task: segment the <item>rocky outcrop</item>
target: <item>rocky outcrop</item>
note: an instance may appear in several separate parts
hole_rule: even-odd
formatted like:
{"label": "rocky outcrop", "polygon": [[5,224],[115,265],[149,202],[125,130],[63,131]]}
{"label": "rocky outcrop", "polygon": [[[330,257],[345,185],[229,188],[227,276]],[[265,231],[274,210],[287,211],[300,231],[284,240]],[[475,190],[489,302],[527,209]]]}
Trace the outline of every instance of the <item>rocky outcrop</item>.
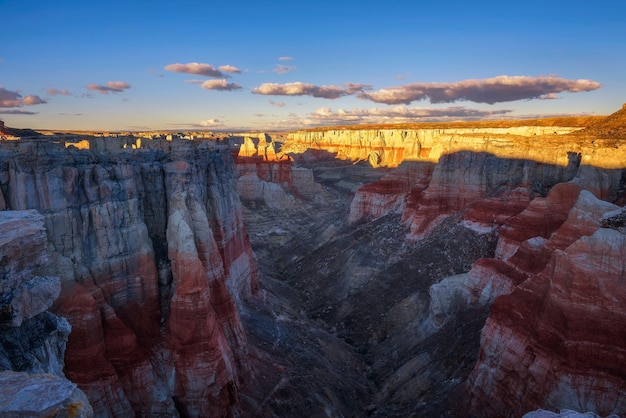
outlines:
{"label": "rocky outcrop", "polygon": [[[314,180],[312,170],[294,165],[293,159],[285,154],[278,155],[277,150],[280,146],[265,134],[259,134],[257,139],[245,136],[242,143],[234,150],[237,174],[237,190],[242,200],[261,204],[273,210],[283,209],[293,209],[297,200],[312,201],[319,201],[319,195],[323,192],[319,184]],[[231,139],[234,145],[237,142]]]}
{"label": "rocky outcrop", "polygon": [[427,162],[404,162],[397,168],[376,182],[367,184],[359,188],[350,206],[348,222],[368,221],[389,214],[402,214],[405,210],[407,202],[416,202],[430,182],[435,165]]}
{"label": "rocky outcrop", "polygon": [[34,373],[51,373],[62,377],[64,364],[63,358],[70,327],[66,320],[47,312],[61,292],[59,277],[40,276],[36,275],[47,261],[46,238],[43,217],[33,210],[26,211],[8,211],[0,212],[0,370],[10,370]]}
{"label": "rocky outcrop", "polygon": [[545,268],[532,275],[509,294],[496,299],[481,338],[481,355],[469,381],[472,394],[472,408],[484,416],[519,415],[536,408],[566,408],[595,411],[603,416],[612,413],[620,415],[626,411],[626,376],[624,366],[626,362],[626,341],[622,325],[626,319],[623,307],[626,296],[623,280],[625,268],[623,250],[626,246],[625,236],[618,230],[599,227],[604,213],[615,213],[617,207],[598,200],[584,190],[562,226],[542,246],[551,254]]}
{"label": "rocky outcrop", "polygon": [[93,412],[85,394],[65,378],[63,373],[66,344],[71,328],[67,320],[56,316],[47,311],[59,295],[61,288],[59,277],[41,277],[36,275],[47,261],[47,243],[43,217],[34,210],[0,212],[0,371],[0,415],[8,417],[41,416],[70,417],[92,417]]}
{"label": "rocky outcrop", "polygon": [[607,139],[613,143],[617,139],[621,139],[626,138],[626,103],[623,104],[621,109],[615,112],[609,116],[580,131],[580,135],[590,136]]}
{"label": "rocky outcrop", "polygon": [[351,208],[349,221],[369,220],[390,213],[403,213],[403,221],[410,226],[410,239],[421,239],[446,216],[462,209],[471,208],[475,213],[471,218],[482,216],[484,224],[501,221],[520,212],[533,197],[545,195],[554,184],[576,178],[577,183],[605,200],[613,200],[622,183],[622,162],[626,153],[626,146],[620,143],[609,144],[604,140],[578,135],[562,135],[580,129],[564,127],[518,126],[504,128],[408,129],[302,131],[290,134],[278,155],[288,154],[295,157],[311,151],[323,152],[353,161],[369,161],[373,166],[398,167],[398,173],[391,173],[377,183],[365,185],[357,192]]}
{"label": "rocky outcrop", "polygon": [[0,372],[0,415],[7,418],[38,417],[71,418],[88,418],[93,417],[93,411],[85,395],[72,383],[60,377],[48,374],[42,375],[34,375],[25,373],[9,372]]}
{"label": "rocky outcrop", "polygon": [[187,141],[152,141],[137,149],[100,152],[96,145],[89,150],[65,149],[63,142],[24,141],[17,145],[7,145],[0,149],[0,185],[6,208],[13,210],[37,209],[48,233],[47,246],[48,261],[40,271],[61,278],[61,296],[52,309],[69,320],[73,330],[67,344],[65,374],[84,390],[98,416],[158,415],[217,416],[236,414],[238,407],[238,388],[247,374],[246,339],[238,319],[237,306],[256,290],[256,267],[241,215],[240,204],[234,187],[235,175],[229,151],[210,151],[207,143]]}
{"label": "rocky outcrop", "polygon": [[2,258],[0,262],[0,293],[1,297],[0,318],[2,326],[19,327],[23,321],[47,310],[60,293],[60,280],[56,277],[42,277],[36,276],[37,269],[41,267],[47,260],[46,235],[42,216],[32,211],[20,211],[0,212],[0,246]]}

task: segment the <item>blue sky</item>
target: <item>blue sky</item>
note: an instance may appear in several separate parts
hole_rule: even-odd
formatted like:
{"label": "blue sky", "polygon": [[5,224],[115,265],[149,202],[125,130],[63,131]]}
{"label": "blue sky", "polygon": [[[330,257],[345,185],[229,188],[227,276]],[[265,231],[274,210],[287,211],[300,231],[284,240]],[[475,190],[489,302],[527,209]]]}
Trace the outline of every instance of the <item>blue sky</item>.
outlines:
{"label": "blue sky", "polygon": [[0,0],[0,116],[8,126],[59,129],[125,130],[160,129],[258,129],[301,128],[320,125],[484,118],[510,118],[563,114],[610,114],[626,102],[626,5],[621,1],[436,1],[332,1],[298,2],[276,1],[149,1]]}

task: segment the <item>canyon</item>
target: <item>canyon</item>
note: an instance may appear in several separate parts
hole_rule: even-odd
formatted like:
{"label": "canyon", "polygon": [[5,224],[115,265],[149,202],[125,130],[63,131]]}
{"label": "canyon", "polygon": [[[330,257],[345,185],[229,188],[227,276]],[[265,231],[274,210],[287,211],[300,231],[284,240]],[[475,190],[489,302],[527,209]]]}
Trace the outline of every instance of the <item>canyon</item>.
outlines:
{"label": "canyon", "polygon": [[238,134],[208,139],[113,137],[44,135],[0,142],[0,294],[2,379],[35,379],[44,372],[58,377],[56,408],[67,408],[68,398],[85,410],[84,416],[265,416],[481,417],[520,416],[540,409],[590,411],[603,416],[626,416],[626,208],[626,107],[606,118],[393,127],[342,127],[274,134]]}

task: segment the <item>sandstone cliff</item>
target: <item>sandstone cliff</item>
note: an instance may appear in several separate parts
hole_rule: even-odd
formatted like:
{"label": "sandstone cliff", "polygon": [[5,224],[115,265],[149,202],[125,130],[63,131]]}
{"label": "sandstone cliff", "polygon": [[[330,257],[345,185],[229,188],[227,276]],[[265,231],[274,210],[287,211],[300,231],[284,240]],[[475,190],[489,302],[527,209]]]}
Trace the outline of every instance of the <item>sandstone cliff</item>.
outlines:
{"label": "sandstone cliff", "polygon": [[[562,126],[519,126],[506,128],[475,128],[431,129],[380,129],[374,130],[360,129],[300,131],[289,134],[286,143],[279,154],[301,154],[309,150],[321,150],[332,154],[341,159],[370,162],[374,167],[381,166],[395,167],[406,161],[426,161],[435,162],[444,154],[462,150],[469,150],[477,152],[491,152],[500,157],[524,158],[524,153],[510,147],[509,144],[517,139],[532,145],[535,137],[542,135],[551,134],[555,135],[573,132],[581,128]],[[532,156],[533,148],[528,146],[528,157]],[[541,153],[537,152],[533,154],[541,160]]]}
{"label": "sandstone cliff", "polygon": [[111,138],[111,142],[80,151],[55,141],[22,141],[18,144],[0,144],[0,184],[2,209],[13,210],[35,209],[42,214],[47,235],[47,261],[40,271],[61,278],[61,295],[53,310],[68,320],[73,329],[67,344],[65,375],[86,392],[97,416],[159,415],[224,416],[236,414],[238,409],[238,387],[242,385],[248,372],[246,339],[238,319],[237,306],[256,289],[256,267],[241,215],[240,204],[234,188],[235,177],[229,151],[209,151],[207,144],[188,141],[153,141],[139,149],[122,150],[124,144]]}
{"label": "sandstone cliff", "polygon": [[[355,161],[367,161],[374,166],[401,167],[377,183],[365,186],[358,191],[351,207],[349,221],[370,220],[386,213],[402,213],[403,219],[411,228],[411,238],[416,239],[424,236],[444,217],[496,193],[508,193],[519,186],[526,190],[530,197],[545,194],[550,187],[559,182],[571,180],[578,173],[577,181],[603,199],[614,199],[622,181],[621,170],[626,152],[626,145],[609,140],[580,135],[563,135],[580,128],[531,126],[507,128],[423,129],[407,130],[350,130],[304,131],[290,134],[279,155],[298,155],[310,150],[324,151],[340,158]],[[510,216],[515,209],[509,205],[501,216]],[[496,199],[505,201],[515,205],[514,199]],[[536,189],[539,184],[544,190]]]}
{"label": "sandstone cliff", "polygon": [[231,139],[231,143],[235,145],[234,151],[237,175],[237,190],[242,200],[247,201],[257,202],[275,210],[293,209],[298,203],[297,201],[314,201],[319,199],[322,190],[318,183],[314,180],[312,170],[302,167],[296,166],[292,158],[284,154],[278,155],[279,144],[263,133],[258,139],[245,136],[241,145]]}

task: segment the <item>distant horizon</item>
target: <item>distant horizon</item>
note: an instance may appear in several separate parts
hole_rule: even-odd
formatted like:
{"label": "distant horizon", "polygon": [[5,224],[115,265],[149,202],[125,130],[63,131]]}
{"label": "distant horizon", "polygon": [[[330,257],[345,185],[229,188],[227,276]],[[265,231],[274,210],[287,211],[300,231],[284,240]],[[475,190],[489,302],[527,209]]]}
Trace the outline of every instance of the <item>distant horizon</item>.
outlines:
{"label": "distant horizon", "polygon": [[[232,134],[277,133],[286,133],[303,130],[361,129],[429,129],[429,126],[451,125],[460,124],[472,126],[472,124],[484,123],[505,124],[513,122],[570,119],[576,119],[580,118],[601,120],[611,115],[597,115],[582,114],[578,115],[549,115],[545,117],[523,118],[495,119],[458,120],[442,121],[424,121],[400,123],[384,123],[380,124],[374,123],[353,124],[341,125],[323,125],[292,129],[253,129],[247,130],[243,129],[201,129],[197,128],[185,129],[158,129],[136,130],[123,129],[119,130],[97,129],[64,129],[19,127],[5,126],[10,129],[29,130],[39,132],[62,133],[72,134],[75,133],[87,133],[91,134],[98,133],[116,134],[125,133],[157,132],[170,133],[183,133]],[[574,123],[574,120],[561,126],[577,126],[584,127],[597,122],[593,121],[589,124]]]}
{"label": "distant horizon", "polygon": [[94,4],[70,0],[49,2],[42,0],[0,0],[1,38],[9,40],[0,50],[0,118],[10,127],[25,129],[112,131],[285,131],[330,126],[484,120],[534,119],[547,117],[609,115],[626,102],[626,28],[619,13],[606,13],[618,0],[602,0],[591,7],[579,0],[546,3],[533,0],[522,3],[486,1],[475,4],[451,0],[430,4],[391,0],[382,6],[376,2],[321,2],[294,5],[285,1],[254,2],[243,0],[230,4],[209,4],[195,0],[142,2],[114,0]]}

